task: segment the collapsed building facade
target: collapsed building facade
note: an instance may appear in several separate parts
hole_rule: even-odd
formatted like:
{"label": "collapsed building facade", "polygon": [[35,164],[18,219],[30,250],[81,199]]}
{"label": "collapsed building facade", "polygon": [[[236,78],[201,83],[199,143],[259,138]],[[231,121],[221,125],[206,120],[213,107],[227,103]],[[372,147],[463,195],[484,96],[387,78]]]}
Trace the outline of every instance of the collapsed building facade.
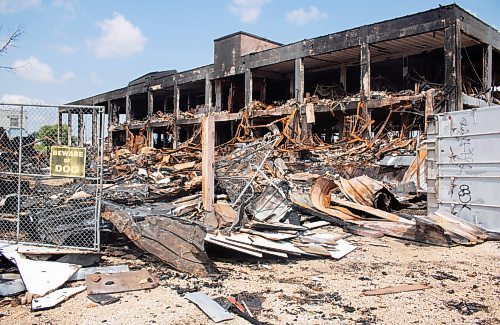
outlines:
{"label": "collapsed building facade", "polygon": [[[500,205],[497,194],[500,151],[490,150],[498,145],[500,106],[498,86],[500,33],[454,4],[420,13],[286,45],[241,32],[214,40],[214,64],[182,72],[172,70],[150,73],[130,82],[126,87],[83,99],[64,106],[48,106],[58,112],[58,128],[45,133],[38,131],[15,138],[0,133],[0,214],[0,239],[16,240],[21,245],[0,243],[0,255],[17,265],[20,275],[0,286],[0,296],[26,292],[44,297],[32,300],[32,310],[48,309],[85,290],[92,301],[120,299],[106,294],[151,289],[172,280],[165,274],[159,278],[148,270],[130,271],[127,264],[80,268],[98,263],[101,255],[80,254],[82,249],[94,250],[124,261],[138,258],[146,251],[145,261],[160,261],[179,271],[200,277],[223,276],[204,248],[208,246],[253,258],[292,259],[299,257],[341,259],[355,250],[361,242],[346,240],[352,235],[368,237],[372,246],[390,246],[373,240],[386,236],[438,246],[474,245],[500,238]],[[89,159],[81,164],[87,176],[52,174],[52,149],[87,149]],[[432,285],[418,283],[364,291],[366,296],[430,289]],[[222,297],[216,301],[227,319],[233,318],[225,309],[239,301]],[[211,299],[200,292],[189,292],[185,297],[194,303]],[[58,280],[41,284],[39,279],[46,277],[47,269],[57,270]],[[240,308],[238,315],[254,323],[259,323],[248,309]],[[85,286],[57,289],[69,281],[85,280]],[[103,152],[103,121],[107,121],[107,152]],[[445,272],[432,276],[437,280],[457,278]],[[29,105],[19,105],[21,125]],[[26,255],[52,255],[39,260]],[[28,116],[42,108],[33,104]],[[58,259],[64,248],[72,252]],[[51,123],[57,114],[46,114]],[[45,247],[26,247],[27,242]]]}
{"label": "collapsed building facade", "polygon": [[248,118],[249,124],[265,124],[290,114],[294,106],[302,107],[307,101],[314,113],[306,118],[306,108],[301,109],[301,138],[306,141],[316,135],[327,144],[342,139],[353,123],[352,116],[359,115],[364,121],[372,121],[362,133],[367,137],[373,137],[377,128],[384,124],[391,109],[396,109],[385,126],[398,134],[414,136],[425,130],[425,116],[434,112],[454,111],[469,107],[486,106],[497,100],[493,95],[494,82],[499,79],[498,65],[500,46],[499,32],[455,4],[407,16],[285,45],[242,32],[224,36],[214,41],[214,63],[209,65],[182,72],[171,70],[149,73],[128,83],[126,87],[76,101],[70,104],[105,106],[108,117],[108,143],[110,147],[122,146],[133,138],[147,146],[158,148],[174,148],[191,137],[206,113],[214,114],[216,145],[222,144],[235,137],[240,120]]}

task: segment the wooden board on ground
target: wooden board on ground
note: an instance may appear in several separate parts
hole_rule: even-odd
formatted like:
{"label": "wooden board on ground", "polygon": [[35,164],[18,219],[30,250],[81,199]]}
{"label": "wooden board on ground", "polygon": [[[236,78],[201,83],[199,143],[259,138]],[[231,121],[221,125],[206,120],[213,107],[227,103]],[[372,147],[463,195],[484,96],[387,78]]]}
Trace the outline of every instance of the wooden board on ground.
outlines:
{"label": "wooden board on ground", "polygon": [[411,284],[409,285],[405,285],[389,287],[379,289],[363,291],[363,294],[367,296],[383,295],[403,292],[414,291],[428,289],[432,288],[432,286],[431,285],[423,284]]}

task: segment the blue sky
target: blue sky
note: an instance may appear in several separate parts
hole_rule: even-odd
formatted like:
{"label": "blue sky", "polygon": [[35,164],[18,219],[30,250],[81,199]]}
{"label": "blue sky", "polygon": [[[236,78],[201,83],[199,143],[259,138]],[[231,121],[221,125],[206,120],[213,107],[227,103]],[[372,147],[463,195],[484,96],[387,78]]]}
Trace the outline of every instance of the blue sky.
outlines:
{"label": "blue sky", "polygon": [[[0,41],[19,26],[23,25],[24,33],[14,48],[0,57],[0,66],[14,66],[19,68],[14,73],[0,69],[0,102],[19,102],[26,101],[51,104],[60,104],[125,86],[130,80],[151,71],[174,69],[181,71],[208,64],[213,63],[213,39],[240,30],[245,31],[283,43],[289,43],[379,21],[430,9],[446,3],[442,1],[391,1],[287,0],[247,0],[175,1],[153,0],[144,1],[90,0],[0,0]],[[464,0],[457,3],[491,25],[500,26],[500,0],[468,1]]]}

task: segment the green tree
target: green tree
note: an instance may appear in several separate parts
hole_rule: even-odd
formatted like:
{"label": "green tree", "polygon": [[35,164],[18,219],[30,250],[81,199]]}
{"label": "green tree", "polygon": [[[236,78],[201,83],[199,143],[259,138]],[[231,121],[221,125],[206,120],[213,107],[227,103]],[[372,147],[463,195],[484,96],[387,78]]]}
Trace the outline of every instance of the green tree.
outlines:
{"label": "green tree", "polygon": [[[55,125],[45,125],[41,127],[36,133],[36,137],[38,145],[39,145],[38,149],[47,149],[51,147],[49,146],[57,145],[58,125],[54,124]],[[68,141],[68,125],[64,124],[62,126],[62,138],[61,145],[67,145]],[[76,143],[77,139],[75,136],[72,136],[72,143]]]}

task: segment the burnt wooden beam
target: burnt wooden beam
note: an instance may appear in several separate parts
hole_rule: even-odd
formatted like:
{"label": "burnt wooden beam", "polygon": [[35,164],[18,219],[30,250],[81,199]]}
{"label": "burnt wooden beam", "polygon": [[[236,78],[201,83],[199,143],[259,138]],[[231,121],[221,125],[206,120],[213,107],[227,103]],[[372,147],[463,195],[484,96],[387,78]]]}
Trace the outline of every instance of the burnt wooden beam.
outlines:
{"label": "burnt wooden beam", "polygon": [[214,168],[215,158],[214,149],[215,151],[215,123],[213,115],[203,117],[201,125],[202,149],[202,201],[204,210],[209,212],[214,211],[214,198],[215,176]]}
{"label": "burnt wooden beam", "polygon": [[304,62],[303,58],[296,58],[295,61],[294,82],[294,89],[295,99],[298,103],[302,104],[303,103],[304,93],[304,77],[305,73],[304,66]]}
{"label": "burnt wooden beam", "polygon": [[490,45],[483,45],[483,73],[482,80],[485,93],[487,102],[491,104],[491,96],[492,90],[491,92],[492,84],[492,46]]}
{"label": "burnt wooden beam", "polygon": [[249,68],[245,69],[245,106],[248,107],[252,101],[253,100],[252,96],[253,92],[253,81],[252,72]]}
{"label": "burnt wooden beam", "polygon": [[449,27],[445,28],[445,41],[444,48],[445,70],[445,85],[449,91],[448,111],[457,111],[463,109],[462,100],[462,78],[461,55],[461,36],[460,21],[456,19]]}

